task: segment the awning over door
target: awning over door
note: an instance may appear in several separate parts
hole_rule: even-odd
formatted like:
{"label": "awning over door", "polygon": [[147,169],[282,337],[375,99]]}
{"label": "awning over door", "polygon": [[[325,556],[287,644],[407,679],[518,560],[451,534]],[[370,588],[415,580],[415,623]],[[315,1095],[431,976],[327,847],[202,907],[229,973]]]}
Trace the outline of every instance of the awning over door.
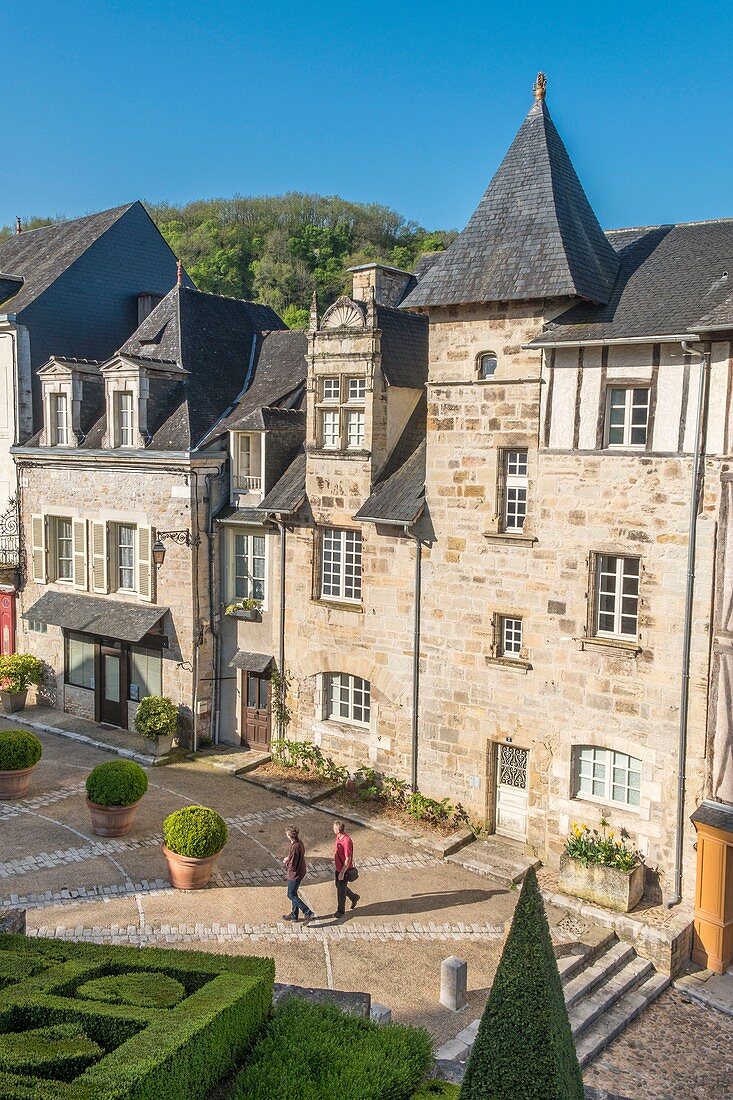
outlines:
{"label": "awning over door", "polygon": [[125,602],[83,595],[48,591],[29,609],[24,614],[22,618],[61,627],[69,630],[102,636],[133,643],[139,642],[159,622],[169,609],[165,607]]}
{"label": "awning over door", "polygon": [[261,675],[270,670],[274,664],[274,659],[272,655],[248,652],[238,650],[230,663],[230,667],[237,668],[249,672]]}

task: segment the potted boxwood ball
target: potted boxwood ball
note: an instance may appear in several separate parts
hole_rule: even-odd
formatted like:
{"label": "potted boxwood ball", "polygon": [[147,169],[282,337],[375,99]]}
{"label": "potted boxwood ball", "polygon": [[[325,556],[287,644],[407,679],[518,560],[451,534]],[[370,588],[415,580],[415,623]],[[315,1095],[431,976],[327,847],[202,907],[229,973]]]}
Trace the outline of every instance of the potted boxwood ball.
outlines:
{"label": "potted boxwood ball", "polygon": [[0,655],[0,701],[5,711],[9,713],[17,712],[25,707],[29,687],[33,685],[37,686],[41,684],[43,669],[43,663],[38,657],[27,653],[10,654]]}
{"label": "potted boxwood ball", "polygon": [[127,834],[131,829],[135,813],[147,789],[148,779],[144,769],[136,762],[124,760],[114,760],[97,765],[86,779],[87,803],[90,812],[93,834],[106,837],[117,837]]}
{"label": "potted boxwood ball", "polygon": [[30,782],[31,775],[42,755],[42,746],[40,740],[27,730],[11,729],[0,731],[0,799],[10,799],[23,797],[27,792]]}
{"label": "potted boxwood ball", "polygon": [[134,725],[137,732],[151,742],[151,749],[154,756],[159,757],[167,754],[171,750],[173,738],[178,728],[178,709],[169,697],[151,695],[143,698],[137,708],[134,718]]}
{"label": "potted boxwood ball", "polygon": [[191,805],[174,812],[165,819],[163,825],[163,852],[167,861],[170,878],[174,887],[185,890],[200,889],[209,883],[216,859],[227,841],[228,831],[225,821],[214,811],[203,806]]}

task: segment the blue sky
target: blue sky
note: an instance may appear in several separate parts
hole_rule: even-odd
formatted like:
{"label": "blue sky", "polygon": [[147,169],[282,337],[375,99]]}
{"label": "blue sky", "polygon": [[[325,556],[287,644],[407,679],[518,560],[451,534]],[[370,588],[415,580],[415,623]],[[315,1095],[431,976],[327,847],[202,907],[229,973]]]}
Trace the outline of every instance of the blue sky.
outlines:
{"label": "blue sky", "polygon": [[154,202],[303,190],[384,203],[431,228],[463,227],[532,102],[531,87],[538,68],[548,74],[548,105],[604,227],[733,216],[733,130],[730,105],[733,64],[733,5],[720,3],[495,3],[423,2],[312,3],[140,0],[86,3],[3,0],[4,155],[0,178],[0,224],[35,214],[74,216],[138,198]]}

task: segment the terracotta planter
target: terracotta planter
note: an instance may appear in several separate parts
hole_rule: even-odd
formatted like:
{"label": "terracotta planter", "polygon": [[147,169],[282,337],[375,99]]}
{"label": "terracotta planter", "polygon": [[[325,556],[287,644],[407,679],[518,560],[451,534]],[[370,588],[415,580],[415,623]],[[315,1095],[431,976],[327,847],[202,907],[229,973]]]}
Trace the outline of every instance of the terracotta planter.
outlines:
{"label": "terracotta planter", "polygon": [[645,864],[639,863],[631,871],[595,864],[586,865],[572,858],[566,856],[561,864],[558,883],[562,892],[590,901],[602,907],[622,912],[631,912],[643,897],[645,873]]}
{"label": "terracotta planter", "polygon": [[172,747],[173,735],[163,737],[151,738],[147,739],[147,746],[150,754],[157,759],[170,753]]}
{"label": "terracotta planter", "polygon": [[12,713],[20,711],[25,707],[28,693],[28,690],[18,692],[10,692],[0,691],[0,699],[3,709],[6,713]]}
{"label": "terracotta planter", "polygon": [[199,858],[181,856],[171,851],[163,844],[162,849],[168,865],[168,870],[172,885],[177,889],[188,890],[200,889],[208,885],[219,853],[209,857]]}
{"label": "terracotta planter", "polygon": [[142,799],[130,805],[124,806],[106,806],[92,802],[87,796],[86,803],[90,813],[92,824],[92,830],[95,835],[106,837],[117,837],[127,834],[131,829],[136,811]]}
{"label": "terracotta planter", "polygon": [[4,800],[20,798],[24,797],[28,790],[30,783],[31,775],[37,766],[37,763],[28,768],[5,771],[0,771],[0,800]]}

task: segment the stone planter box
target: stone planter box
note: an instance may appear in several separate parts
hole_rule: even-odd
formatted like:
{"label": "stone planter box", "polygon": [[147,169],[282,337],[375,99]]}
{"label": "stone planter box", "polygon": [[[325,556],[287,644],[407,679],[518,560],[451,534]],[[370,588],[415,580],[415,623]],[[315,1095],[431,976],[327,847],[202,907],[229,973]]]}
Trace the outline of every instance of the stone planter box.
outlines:
{"label": "stone planter box", "polygon": [[25,691],[14,693],[4,691],[0,692],[0,700],[3,710],[7,713],[15,713],[25,708],[28,693],[26,689]]}
{"label": "stone planter box", "polygon": [[156,759],[169,754],[172,748],[173,736],[169,736],[153,738],[146,738],[146,746],[149,753]]}
{"label": "stone planter box", "polygon": [[261,610],[258,608],[246,610],[242,609],[232,613],[228,617],[250,622],[262,622],[262,617]]}
{"label": "stone planter box", "polygon": [[564,893],[584,899],[603,907],[622,912],[631,912],[641,899],[644,891],[645,867],[643,863],[637,864],[631,871],[595,864],[586,865],[576,860],[566,856],[561,864],[558,882],[560,890]]}

